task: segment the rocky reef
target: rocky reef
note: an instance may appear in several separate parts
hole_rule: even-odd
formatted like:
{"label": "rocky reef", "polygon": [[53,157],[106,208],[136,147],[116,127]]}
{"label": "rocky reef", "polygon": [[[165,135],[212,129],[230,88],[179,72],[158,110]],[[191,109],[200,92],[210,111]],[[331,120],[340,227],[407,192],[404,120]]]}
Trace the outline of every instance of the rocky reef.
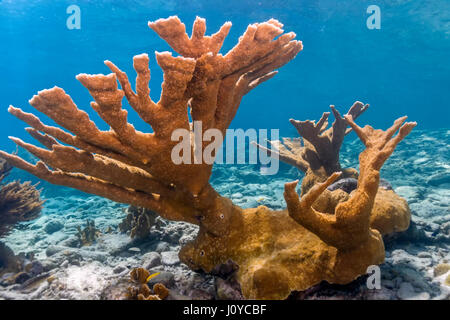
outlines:
{"label": "rocky reef", "polygon": [[[151,101],[148,84],[150,80],[149,57],[144,53],[133,58],[136,73],[136,92],[132,90],[127,75],[109,61],[104,61],[113,73],[106,75],[78,74],[77,79],[87,88],[94,99],[91,106],[110,127],[110,131],[101,131],[60,87],[41,91],[29,101],[31,105],[71,133],[60,128],[46,125],[36,116],[11,106],[8,111],[32,127],[26,130],[46,148],[38,147],[16,138],[12,140],[41,160],[34,165],[16,155],[0,152],[9,163],[53,184],[67,186],[116,201],[151,210],[165,219],[184,222],[198,226],[197,238],[182,242],[179,256],[172,250],[161,251],[161,262],[177,265],[180,261],[193,270],[212,273],[230,261],[237,266],[226,278],[239,286],[244,299],[285,299],[295,292],[304,291],[324,281],[334,284],[346,284],[365,274],[368,266],[384,263],[385,248],[382,236],[409,228],[410,213],[407,203],[393,191],[380,186],[380,170],[397,146],[411,131],[416,124],[402,117],[386,130],[375,129],[370,126],[360,127],[353,121],[368,107],[357,101],[343,118],[333,106],[335,121],[327,130],[329,113],[325,113],[319,122],[290,120],[303,138],[303,142],[288,140],[272,144],[272,149],[267,151],[306,173],[302,181],[301,198],[296,191],[297,181],[286,183],[284,194],[287,210],[274,210],[264,206],[242,208],[215,190],[209,181],[213,167],[212,163],[197,163],[196,152],[208,146],[191,139],[188,163],[175,164],[171,154],[177,142],[171,139],[174,129],[184,129],[192,133],[195,121],[202,121],[202,134],[213,128],[223,134],[236,114],[241,99],[254,88],[275,75],[275,70],[293,59],[302,48],[294,33],[284,33],[281,23],[274,19],[249,26],[235,47],[223,56],[219,51],[232,23],[226,23],[213,36],[205,36],[206,22],[198,17],[194,23],[191,38],[186,34],[185,27],[176,16],[149,23],[150,27],[181,56],[174,57],[168,52],[156,53],[156,59],[164,74],[161,97],[158,102]],[[339,156],[343,138],[353,130],[366,148],[359,153],[359,172],[352,168],[342,169]],[[127,112],[122,107],[123,97],[153,130],[150,134],[137,131],[127,120]],[[79,266],[57,281],[51,280],[49,285],[63,288],[88,271]],[[48,248],[45,255],[67,255],[67,266],[81,252]],[[357,179],[356,187],[348,192],[332,185],[343,178]],[[136,227],[141,221],[132,217],[129,228],[136,221],[134,234],[141,234]],[[103,276],[100,272],[91,282],[91,286]],[[220,292],[236,292],[234,286]],[[128,248],[140,253],[141,248]],[[216,286],[228,283],[216,281]]]}

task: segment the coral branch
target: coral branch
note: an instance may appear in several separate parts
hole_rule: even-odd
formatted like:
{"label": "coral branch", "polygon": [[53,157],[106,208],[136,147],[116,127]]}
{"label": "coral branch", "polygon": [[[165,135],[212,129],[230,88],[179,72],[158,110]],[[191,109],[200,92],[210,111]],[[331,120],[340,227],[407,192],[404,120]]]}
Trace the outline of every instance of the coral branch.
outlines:
{"label": "coral branch", "polygon": [[[417,124],[412,122],[402,125],[406,117],[397,119],[392,127],[385,131],[381,130],[376,130],[369,126],[361,128],[354,122],[351,115],[346,115],[345,119],[360,137],[363,137],[366,148],[360,155],[360,172],[357,188],[347,201],[341,202],[336,206],[334,215],[321,213],[313,208],[313,204],[324,190],[337,179],[340,174],[334,173],[323,183],[316,184],[299,200],[295,190],[296,182],[285,184],[285,199],[287,203],[289,214],[294,220],[318,236],[325,242],[342,250],[348,250],[359,246],[370,238],[370,216],[378,189],[379,179],[379,171],[384,162],[392,153],[395,147],[412,129]],[[398,129],[400,131],[396,137],[391,138]]]}
{"label": "coral branch", "polygon": [[[339,159],[339,152],[344,138],[352,129],[348,127],[346,120],[340,114],[336,108],[332,105],[330,107],[335,119],[331,127],[327,129],[330,112],[325,112],[317,123],[311,120],[301,121],[290,119],[291,124],[295,127],[300,135],[303,139],[303,145],[301,139],[295,140],[283,139],[286,148],[282,148],[281,142],[278,142],[280,159],[285,162],[296,167],[300,170],[306,173],[309,169],[316,175],[321,177],[317,180],[322,181],[334,172],[341,170]],[[358,101],[353,104],[347,113],[356,119],[369,107]],[[349,175],[344,170],[344,177]]]}
{"label": "coral branch", "polygon": [[189,38],[186,32],[185,25],[181,22],[177,16],[172,16],[166,19],[160,19],[154,22],[149,22],[148,25],[178,53],[185,57],[194,58],[198,58],[209,52],[217,54],[222,46],[224,40],[228,34],[231,27],[231,22],[226,22],[217,33],[211,36],[204,36],[206,29],[206,23],[205,19],[197,17],[194,23],[191,37]]}

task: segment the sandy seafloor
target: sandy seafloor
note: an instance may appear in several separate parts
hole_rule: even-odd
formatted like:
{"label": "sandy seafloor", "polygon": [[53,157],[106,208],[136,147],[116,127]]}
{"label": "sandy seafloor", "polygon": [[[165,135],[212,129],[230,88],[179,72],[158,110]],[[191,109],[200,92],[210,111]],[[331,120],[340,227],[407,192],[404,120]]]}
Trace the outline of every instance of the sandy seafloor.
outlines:
{"label": "sandy seafloor", "polygon": [[[40,263],[37,274],[31,276],[25,282],[7,285],[0,278],[0,299],[109,299],[118,298],[125,287],[130,269],[134,267],[145,267],[154,271],[163,271],[160,280],[171,288],[173,298],[210,299],[221,297],[235,298],[239,295],[225,282],[211,276],[198,274],[191,271],[179,261],[177,254],[181,245],[195,236],[197,227],[185,223],[165,221],[159,218],[159,228],[154,228],[150,237],[144,241],[132,241],[128,235],[120,233],[117,226],[124,217],[126,206],[101,198],[42,183],[45,202],[43,212],[38,219],[20,225],[3,240],[17,254],[21,252],[33,252]],[[381,268],[381,290],[367,290],[364,278],[346,286],[319,285],[301,296],[308,299],[450,299],[450,287],[445,284],[445,279],[450,276],[450,271],[437,272],[436,266],[450,262],[450,129],[431,131],[414,130],[398,147],[381,171],[381,176],[389,181],[396,192],[407,199],[412,212],[412,225],[410,230],[386,242],[386,259]],[[273,209],[281,209],[285,207],[283,196],[284,183],[303,176],[295,169],[282,164],[279,174],[272,176],[260,175],[258,165],[220,165],[215,167],[212,179],[213,186],[224,196],[230,197],[234,203],[243,207],[267,206]],[[78,248],[76,238],[77,226],[84,227],[87,218],[94,220],[96,225],[103,233],[94,245]],[[354,137],[347,139],[341,151],[341,163],[343,167],[357,167],[359,153],[364,146]],[[10,178],[24,178],[21,172],[13,170]],[[106,232],[111,227],[112,231]]]}

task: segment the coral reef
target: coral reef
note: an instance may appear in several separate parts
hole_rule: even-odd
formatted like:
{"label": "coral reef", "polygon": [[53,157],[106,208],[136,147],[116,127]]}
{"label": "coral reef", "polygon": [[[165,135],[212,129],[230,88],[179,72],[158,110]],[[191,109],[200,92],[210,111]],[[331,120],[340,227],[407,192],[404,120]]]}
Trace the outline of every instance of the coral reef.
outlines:
{"label": "coral reef", "polygon": [[130,278],[133,286],[129,287],[127,291],[127,299],[132,300],[162,300],[166,299],[169,295],[169,290],[161,283],[155,283],[151,291],[147,284],[150,273],[149,271],[143,268],[134,268],[130,273]]}
{"label": "coral reef", "polygon": [[101,233],[95,226],[95,221],[87,219],[86,222],[86,227],[82,230],[81,227],[77,226],[77,231],[78,231],[76,235],[78,239],[81,246],[88,246],[95,242]]}
{"label": "coral reef", "polygon": [[150,233],[150,229],[157,224],[156,218],[158,217],[157,213],[151,210],[144,208],[133,206],[131,206],[126,209],[127,215],[119,225],[120,232],[130,232],[130,238],[145,239]]}
{"label": "coral reef", "polygon": [[[35,219],[40,213],[42,207],[43,201],[40,200],[40,191],[36,189],[36,185],[33,185],[29,182],[20,183],[19,181],[14,181],[7,184],[2,184],[0,190],[0,237],[7,235],[17,222],[28,221]],[[12,167],[4,160],[0,158],[0,184],[9,173]]]}
{"label": "coral reef", "polygon": [[[32,221],[27,228],[16,228],[3,241],[17,252],[33,252],[43,265],[46,273],[50,273],[50,279],[32,286],[12,285],[3,286],[0,279],[0,299],[80,300],[105,299],[124,299],[126,290],[129,285],[129,273],[133,267],[140,266],[152,272],[162,272],[158,277],[149,281],[152,288],[156,280],[170,289],[170,299],[241,299],[240,286],[230,274],[236,269],[233,265],[208,274],[191,271],[183,262],[166,259],[169,252],[173,258],[185,243],[195,237],[198,229],[195,225],[158,218],[161,223],[160,229],[153,228],[149,237],[144,241],[135,241],[125,234],[118,233],[117,226],[123,219],[126,206],[94,195],[85,195],[68,188],[64,194],[46,199],[45,212],[37,219]],[[448,273],[435,276],[433,271],[438,265],[449,263],[450,251],[450,216],[447,209],[449,201],[447,185],[429,186],[426,181],[437,172],[445,172],[445,166],[450,156],[443,147],[447,145],[448,134],[446,129],[427,131],[414,129],[407,138],[398,145],[394,153],[381,169],[381,176],[389,180],[395,192],[407,199],[412,211],[411,225],[406,232],[394,233],[392,239],[384,238],[386,256],[381,268],[381,290],[372,290],[367,288],[365,275],[347,285],[324,285],[325,281],[311,288],[314,294],[296,296],[292,294],[288,298],[322,299],[335,299],[392,300],[418,297],[436,300],[450,299],[450,287],[444,283]],[[283,191],[285,182],[296,180],[300,174],[288,166],[281,166],[279,173],[269,178],[260,174],[259,166],[250,164],[232,164],[214,166],[211,183],[221,195],[231,198],[236,205],[247,207],[258,206],[257,198],[264,197],[263,204],[273,209],[282,210],[285,206]],[[75,237],[78,225],[84,227],[86,217],[95,217],[96,227],[104,231],[111,227],[114,231],[110,234],[103,233],[92,246],[79,248]],[[353,163],[365,146],[358,139],[348,136],[341,150],[341,163]],[[58,220],[65,216],[63,230],[49,235],[45,230],[46,222]],[[414,290],[410,296],[403,294],[408,283]],[[424,147],[418,152],[410,153],[418,144]],[[29,279],[26,283],[42,276],[38,275]]]}
{"label": "coral reef", "polygon": [[[224,55],[218,53],[231,25],[226,22],[214,36],[204,36],[206,28],[205,19],[196,18],[190,39],[185,32],[185,27],[176,16],[148,23],[180,56],[174,57],[169,53],[156,53],[156,60],[164,72],[161,97],[157,104],[150,99],[148,84],[150,77],[147,54],[134,56],[134,67],[137,73],[135,94],[126,74],[109,61],[104,62],[114,73],[107,75],[78,74],[77,79],[87,88],[95,101],[90,105],[110,127],[109,131],[100,131],[84,112],[79,110],[69,96],[60,88],[41,91],[29,101],[31,105],[71,132],[43,124],[36,116],[11,106],[8,111],[33,127],[27,131],[47,148],[40,148],[16,138],[11,139],[42,160],[34,165],[15,155],[0,152],[11,164],[52,183],[71,187],[117,201],[153,210],[164,218],[188,222],[200,226],[197,238],[184,246],[179,253],[180,260],[195,270],[209,271],[231,259],[239,266],[236,276],[245,298],[260,299],[284,299],[294,290],[304,290],[324,280],[340,284],[348,283],[366,272],[368,266],[384,261],[384,246],[380,233],[369,226],[379,184],[379,170],[396,146],[414,127],[416,123],[403,123],[405,118],[398,119],[386,132],[368,126],[361,128],[352,121],[366,108],[357,103],[344,118],[338,116],[326,139],[321,139],[326,117],[317,124],[294,122],[304,134],[311,133],[311,141],[317,141],[316,158],[312,171],[325,171],[320,177],[312,179],[299,198],[295,190],[297,182],[287,183],[284,189],[288,210],[273,211],[263,206],[244,210],[218,194],[209,183],[213,163],[197,163],[197,157],[207,145],[192,140],[190,162],[175,164],[170,156],[177,143],[171,139],[174,129],[184,129],[192,133],[193,122],[202,121],[202,134],[211,129],[217,129],[223,134],[236,114],[242,97],[258,85],[274,76],[275,70],[290,61],[302,48],[301,42],[294,40],[295,34],[283,32],[281,23],[274,19],[249,26],[235,47]],[[338,164],[338,152],[348,125],[356,132],[367,148],[360,154],[360,172],[341,170]],[[349,195],[340,195],[323,211],[312,205],[340,175],[358,178],[357,188]],[[127,120],[127,112],[120,106],[124,95],[132,107],[153,129],[152,133],[138,132]],[[117,80],[123,89],[118,89]]]}

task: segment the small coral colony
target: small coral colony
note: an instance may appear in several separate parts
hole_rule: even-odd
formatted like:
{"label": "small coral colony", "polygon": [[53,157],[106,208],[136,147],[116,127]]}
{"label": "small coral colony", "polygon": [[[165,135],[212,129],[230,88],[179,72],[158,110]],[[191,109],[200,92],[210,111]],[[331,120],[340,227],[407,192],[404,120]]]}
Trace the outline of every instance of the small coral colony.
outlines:
{"label": "small coral colony", "polygon": [[[15,166],[53,184],[66,186],[134,206],[143,213],[129,216],[121,227],[133,230],[133,235],[146,234],[145,225],[157,214],[166,219],[187,222],[199,226],[198,236],[179,251],[180,260],[193,270],[209,272],[219,265],[231,260],[237,265],[236,278],[246,299],[285,299],[293,290],[304,290],[324,280],[330,283],[345,284],[364,274],[369,266],[383,263],[385,254],[383,236],[408,229],[410,218],[408,204],[390,188],[380,183],[380,169],[402,139],[409,134],[416,124],[400,117],[385,131],[367,126],[361,128],[355,121],[369,106],[356,101],[344,116],[331,105],[334,122],[329,126],[330,112],[325,112],[318,122],[290,120],[301,137],[270,142],[270,148],[259,146],[260,150],[304,172],[300,197],[296,191],[297,181],[286,183],[284,195],[287,206],[285,210],[275,211],[263,206],[243,209],[216,192],[209,182],[213,164],[173,164],[170,153],[177,142],[171,141],[171,133],[178,128],[191,130],[188,107],[192,121],[201,121],[203,132],[212,128],[225,132],[235,116],[242,98],[254,88],[276,75],[278,69],[295,57],[303,48],[293,32],[284,33],[282,24],[275,19],[250,25],[233,48],[224,55],[219,52],[232,24],[227,22],[213,36],[205,36],[206,24],[204,19],[196,18],[190,38],[186,33],[185,26],[176,16],[149,23],[149,27],[165,40],[178,55],[174,56],[168,52],[156,53],[156,60],[164,73],[160,101],[152,101],[149,92],[150,71],[147,53],[133,57],[133,65],[137,75],[134,91],[126,74],[110,61],[104,61],[112,73],[95,75],[81,74],[76,77],[88,90],[94,100],[90,105],[110,127],[110,131],[101,131],[60,87],[41,91],[29,101],[32,106],[56,122],[58,127],[45,124],[35,115],[10,106],[9,112],[29,125],[27,132],[43,146],[38,147],[14,137],[10,138],[40,160],[34,165],[16,155],[0,151],[0,156],[7,162],[2,162],[2,179]],[[43,204],[35,186],[13,182],[2,186],[0,193],[0,235],[5,235],[16,222],[36,218]],[[163,285],[155,285],[151,290],[145,282],[153,276],[143,269],[133,269],[131,277],[135,286],[129,288],[129,298],[163,299],[169,294]],[[365,146],[359,157],[359,172],[352,168],[342,168],[339,159],[340,148],[346,135],[353,130]],[[124,96],[135,111],[152,129],[152,133],[138,132],[127,120],[127,112],[121,107]],[[79,230],[81,240],[87,244],[95,239],[96,227],[88,222],[85,230]]]}

